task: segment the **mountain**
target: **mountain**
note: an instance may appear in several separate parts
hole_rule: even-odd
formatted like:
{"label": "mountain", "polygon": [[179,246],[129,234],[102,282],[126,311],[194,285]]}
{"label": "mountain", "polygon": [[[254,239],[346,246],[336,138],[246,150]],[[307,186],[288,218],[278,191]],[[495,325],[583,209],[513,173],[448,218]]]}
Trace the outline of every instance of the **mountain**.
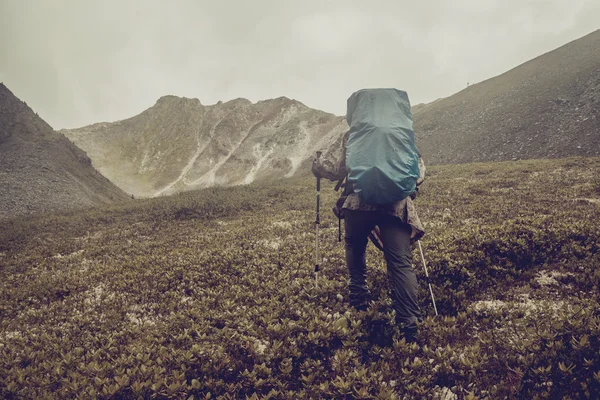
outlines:
{"label": "mountain", "polygon": [[521,159],[600,155],[600,29],[519,66],[499,76],[471,86],[452,96],[424,105],[417,105],[413,109],[418,146],[426,161],[433,164],[462,163],[477,161],[497,161]]}
{"label": "mountain", "polygon": [[120,188],[137,196],[152,197],[208,186],[245,184],[257,181],[294,176],[318,148],[330,148],[347,128],[344,118],[309,108],[300,102],[283,97],[253,103],[245,99],[238,99],[213,105],[204,105],[197,99],[163,96],[155,105],[134,117],[113,123],[100,123],[76,129],[61,131],[92,158],[96,167]]}
{"label": "mountain", "polygon": [[[315,150],[336,151],[343,133],[348,129],[344,118],[309,108],[300,102],[283,97],[254,103],[241,99],[205,106],[197,99],[163,96],[154,106],[131,118],[113,123],[100,123],[76,129],[60,131],[89,154],[98,169],[120,188],[137,196],[153,197],[192,189],[218,185],[234,185],[309,173],[309,161]],[[600,30],[523,64],[499,76],[471,86],[452,96],[412,107],[418,146],[427,163],[434,164],[600,155]]]}
{"label": "mountain", "polygon": [[128,199],[128,195],[115,186],[93,168],[90,158],[61,134],[55,131],[29,107],[15,96],[4,84],[0,84],[0,187],[0,219],[26,214],[102,204]]}

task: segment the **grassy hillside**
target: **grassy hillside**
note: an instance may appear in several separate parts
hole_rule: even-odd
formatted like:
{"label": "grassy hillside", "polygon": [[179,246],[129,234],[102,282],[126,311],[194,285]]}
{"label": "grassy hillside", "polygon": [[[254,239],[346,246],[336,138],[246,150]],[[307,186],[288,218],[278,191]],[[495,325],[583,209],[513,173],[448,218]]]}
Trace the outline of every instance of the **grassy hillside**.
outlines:
{"label": "grassy hillside", "polygon": [[354,399],[433,398],[598,398],[600,394],[600,315],[598,283],[600,278],[600,158],[572,159],[431,167],[416,205],[428,231],[422,242],[441,316],[435,318],[416,250],[414,254],[421,285],[420,301],[427,314],[418,344],[406,345],[392,325],[393,317],[382,256],[369,245],[369,279],[376,301],[366,313],[348,310],[343,246],[337,242],[337,221],[328,210],[334,201],[333,184],[326,184],[322,242],[323,266],[317,288],[313,274],[314,228],[314,180],[292,180],[271,185],[211,189],[87,211],[0,222],[0,397],[5,398],[215,398],[344,398]]}
{"label": "grassy hillside", "polygon": [[429,164],[441,164],[501,161],[525,159],[560,158],[567,156],[600,156],[600,29],[583,37],[533,59],[500,75],[470,86],[454,95],[414,108],[415,132],[418,138],[419,149]]}

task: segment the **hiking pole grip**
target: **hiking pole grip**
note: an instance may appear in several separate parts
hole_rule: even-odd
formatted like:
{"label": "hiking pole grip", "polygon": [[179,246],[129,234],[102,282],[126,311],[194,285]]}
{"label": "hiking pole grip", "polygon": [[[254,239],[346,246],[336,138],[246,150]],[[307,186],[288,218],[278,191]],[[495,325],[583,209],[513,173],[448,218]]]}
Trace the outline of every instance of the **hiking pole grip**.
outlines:
{"label": "hiking pole grip", "polygon": [[435,315],[438,316],[438,312],[434,296],[431,285],[425,260],[420,240],[418,240],[418,245],[420,252],[421,258],[422,260],[425,273],[428,283],[429,290],[431,295],[434,308],[435,312]]}

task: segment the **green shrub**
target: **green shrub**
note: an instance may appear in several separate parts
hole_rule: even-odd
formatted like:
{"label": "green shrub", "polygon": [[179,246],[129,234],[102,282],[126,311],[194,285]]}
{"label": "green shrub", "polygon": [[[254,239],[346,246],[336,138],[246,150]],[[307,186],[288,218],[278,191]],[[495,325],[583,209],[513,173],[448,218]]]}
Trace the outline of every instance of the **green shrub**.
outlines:
{"label": "green shrub", "polygon": [[600,174],[600,159],[574,159],[430,167],[431,174],[420,191],[416,206],[428,232],[422,241],[440,314],[435,318],[417,249],[413,255],[420,282],[420,303],[426,314],[417,344],[406,344],[394,324],[384,262],[377,249],[368,246],[369,282],[375,300],[367,312],[348,310],[343,246],[337,242],[337,219],[328,211],[335,199],[332,183],[323,182],[322,265],[317,287],[314,273],[314,179],[304,179],[232,188],[216,188],[109,207],[0,222],[0,398],[165,398],[280,399],[345,398],[352,399],[437,398],[450,391],[460,398],[598,398],[600,394],[599,283],[600,277],[600,206],[571,201]]}

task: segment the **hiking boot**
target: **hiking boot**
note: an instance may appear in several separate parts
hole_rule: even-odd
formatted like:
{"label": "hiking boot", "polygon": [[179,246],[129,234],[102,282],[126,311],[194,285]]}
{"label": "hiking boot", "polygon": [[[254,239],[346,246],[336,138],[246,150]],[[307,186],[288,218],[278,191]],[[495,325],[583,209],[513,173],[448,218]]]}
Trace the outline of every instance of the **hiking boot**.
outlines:
{"label": "hiking boot", "polygon": [[399,329],[405,339],[407,343],[412,343],[417,342],[418,330],[417,326],[415,325],[416,326],[411,326],[407,327],[403,326]]}
{"label": "hiking boot", "polygon": [[370,304],[370,302],[363,302],[359,304],[353,304],[352,306],[355,310],[360,311],[365,311],[369,308]]}
{"label": "hiking boot", "polygon": [[351,306],[358,311],[364,311],[368,309],[370,305],[371,301],[370,296],[362,296],[358,297],[350,297],[349,301]]}

